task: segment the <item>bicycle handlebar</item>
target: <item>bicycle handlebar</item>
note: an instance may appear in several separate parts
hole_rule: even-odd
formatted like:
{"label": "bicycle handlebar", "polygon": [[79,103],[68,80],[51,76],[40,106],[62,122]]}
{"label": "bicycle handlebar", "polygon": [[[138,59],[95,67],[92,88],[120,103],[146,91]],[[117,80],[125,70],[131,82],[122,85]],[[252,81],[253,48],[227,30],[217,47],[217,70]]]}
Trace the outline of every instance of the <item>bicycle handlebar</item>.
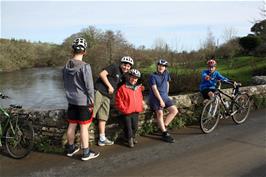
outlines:
{"label": "bicycle handlebar", "polygon": [[234,88],[242,86],[242,84],[241,83],[237,83],[237,82],[232,80],[224,81],[218,80],[217,83],[218,81],[218,86],[219,90],[221,86],[221,82],[223,82],[233,86]]}

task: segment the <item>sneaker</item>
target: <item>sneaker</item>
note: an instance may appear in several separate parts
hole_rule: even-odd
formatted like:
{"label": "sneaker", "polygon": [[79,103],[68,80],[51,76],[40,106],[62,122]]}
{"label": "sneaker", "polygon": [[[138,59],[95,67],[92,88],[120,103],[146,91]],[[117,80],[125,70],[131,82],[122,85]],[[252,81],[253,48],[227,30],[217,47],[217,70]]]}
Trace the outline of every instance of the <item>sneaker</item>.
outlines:
{"label": "sneaker", "polygon": [[67,149],[67,156],[70,157],[71,157],[80,150],[80,148],[76,146],[72,149],[70,148]]}
{"label": "sneaker", "polygon": [[81,160],[85,161],[88,160],[96,158],[101,154],[99,152],[95,152],[90,150],[88,154],[83,154],[83,157],[82,155]]}
{"label": "sneaker", "polygon": [[109,140],[106,138],[105,141],[101,141],[100,138],[98,141],[98,145],[101,146],[109,145],[113,145],[115,143],[113,141]]}
{"label": "sneaker", "polygon": [[129,138],[128,142],[128,146],[131,148],[135,147],[134,146],[134,143],[133,138]]}
{"label": "sneaker", "polygon": [[162,138],[163,141],[170,143],[174,143],[175,141],[173,137],[167,132],[168,133],[163,133]]}

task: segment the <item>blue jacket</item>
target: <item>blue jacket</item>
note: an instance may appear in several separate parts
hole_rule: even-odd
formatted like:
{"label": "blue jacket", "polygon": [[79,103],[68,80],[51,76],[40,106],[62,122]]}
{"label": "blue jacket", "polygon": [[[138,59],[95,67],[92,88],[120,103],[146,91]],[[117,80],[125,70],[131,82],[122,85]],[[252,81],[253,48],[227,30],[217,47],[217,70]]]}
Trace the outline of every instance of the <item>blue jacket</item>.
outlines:
{"label": "blue jacket", "polygon": [[[203,72],[202,70],[201,76],[200,91],[201,91],[205,89],[216,89],[216,84],[217,80],[225,81],[229,81],[229,79],[223,76],[217,71],[215,71],[211,74],[209,70],[204,70]],[[206,80],[205,78],[208,74],[211,78],[210,80]]]}

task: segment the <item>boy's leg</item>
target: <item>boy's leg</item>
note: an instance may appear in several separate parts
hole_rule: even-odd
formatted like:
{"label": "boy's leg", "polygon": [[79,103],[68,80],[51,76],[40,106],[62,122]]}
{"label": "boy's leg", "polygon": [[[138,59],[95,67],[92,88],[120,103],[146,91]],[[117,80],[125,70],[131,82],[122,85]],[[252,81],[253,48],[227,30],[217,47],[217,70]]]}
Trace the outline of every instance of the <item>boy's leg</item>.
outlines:
{"label": "boy's leg", "polygon": [[75,146],[74,142],[75,138],[75,132],[77,125],[76,123],[69,123],[69,125],[67,131],[67,142],[68,140],[67,149],[67,156],[71,157],[72,156],[79,151],[79,148]]}
{"label": "boy's leg", "polygon": [[131,120],[133,133],[133,140],[134,144],[137,144],[136,135],[136,134],[138,127],[138,114],[135,114],[132,118]]}
{"label": "boy's leg", "polygon": [[174,141],[175,141],[167,131],[163,118],[163,110],[157,110],[156,113],[157,117],[157,121],[160,128],[162,132],[162,140],[170,143],[174,143]]}
{"label": "boy's leg", "polygon": [[165,132],[166,130],[163,118],[163,110],[156,110],[156,115],[157,123],[159,127],[162,132]]}
{"label": "boy's leg", "polygon": [[99,156],[99,153],[98,152],[94,152],[89,149],[89,134],[88,130],[90,125],[90,123],[88,124],[80,124],[80,134],[81,142],[83,150],[83,155],[81,159],[82,160],[87,160],[95,158]]}
{"label": "boy's leg", "polygon": [[210,91],[209,90],[208,95],[210,99],[214,97],[214,92]]}
{"label": "boy's leg", "polygon": [[98,144],[99,146],[110,145],[114,144],[114,142],[109,140],[105,137],[105,133],[106,121],[108,120],[110,107],[110,99],[107,97],[103,95],[98,91],[96,91],[95,97],[94,114],[95,117],[97,113],[98,115],[98,123],[99,135],[99,139]]}
{"label": "boy's leg", "polygon": [[99,130],[99,134],[101,135],[105,135],[105,129],[106,121],[104,120],[99,119],[98,126]]}
{"label": "boy's leg", "polygon": [[134,114],[131,118],[131,122],[133,134],[133,138],[134,138],[138,128],[138,114]]}
{"label": "boy's leg", "polygon": [[84,149],[89,148],[89,134],[88,129],[90,124],[80,124],[80,131],[81,147]]}
{"label": "boy's leg", "polygon": [[128,142],[129,147],[134,147],[133,136],[133,134],[132,125],[133,127],[132,122],[132,116],[126,116],[124,117],[126,130],[126,135]]}
{"label": "boy's leg", "polygon": [[69,123],[67,131],[67,138],[68,144],[72,145],[73,143],[74,145],[75,136],[75,132],[77,125],[76,123]]}
{"label": "boy's leg", "polygon": [[124,120],[126,133],[125,135],[127,139],[131,138],[133,135],[132,129],[131,118],[130,116],[124,116]]}
{"label": "boy's leg", "polygon": [[167,116],[166,115],[165,123],[164,123],[166,127],[169,125],[174,118],[178,112],[177,108],[175,107],[177,106],[172,105],[174,106],[171,106],[167,108],[169,112]]}

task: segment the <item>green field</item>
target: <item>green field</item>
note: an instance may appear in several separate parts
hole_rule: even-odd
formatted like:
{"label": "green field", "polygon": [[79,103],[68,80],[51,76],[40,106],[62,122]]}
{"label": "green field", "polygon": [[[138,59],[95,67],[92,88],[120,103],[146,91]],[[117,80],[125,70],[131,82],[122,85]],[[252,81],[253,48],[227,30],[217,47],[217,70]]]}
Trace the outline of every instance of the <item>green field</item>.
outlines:
{"label": "green field", "polygon": [[[266,75],[266,57],[262,58],[250,56],[246,56],[244,57],[237,57],[230,59],[217,59],[217,70],[223,75],[233,80],[240,82],[244,85],[250,85],[251,83],[251,77],[255,75],[262,75],[260,74]],[[199,76],[202,70],[206,69],[206,63],[201,61],[202,62],[197,62],[190,64],[190,67],[186,66],[182,66],[170,67],[167,69],[172,73],[177,74],[177,78],[180,75],[188,75],[188,76],[192,74],[199,73]],[[151,66],[147,68],[141,69],[142,72],[147,74],[152,72],[155,71],[155,65],[151,65]]]}
{"label": "green field", "polygon": [[[235,81],[242,83],[243,86],[253,85],[251,78],[255,75],[266,75],[266,57],[262,58],[256,57],[247,56],[243,57],[237,57],[230,59],[217,59],[217,70],[224,76]],[[198,61],[191,63],[174,63],[177,65],[174,67],[170,66],[168,69],[170,72],[172,80],[170,83],[170,94],[190,93],[198,91],[201,78],[201,71],[206,69],[206,61]],[[148,75],[156,70],[155,65],[154,64],[150,66],[145,68],[139,68],[143,74],[143,78],[142,82],[148,89]]]}

